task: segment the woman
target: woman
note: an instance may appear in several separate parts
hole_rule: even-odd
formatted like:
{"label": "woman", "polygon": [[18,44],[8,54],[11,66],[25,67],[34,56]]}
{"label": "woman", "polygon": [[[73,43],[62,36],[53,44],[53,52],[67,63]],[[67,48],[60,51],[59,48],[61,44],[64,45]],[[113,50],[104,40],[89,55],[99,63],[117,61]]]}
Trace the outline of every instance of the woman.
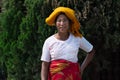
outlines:
{"label": "woman", "polygon": [[[74,10],[71,9],[67,7],[58,7],[52,12],[48,18],[46,18],[46,23],[51,26],[56,26],[57,30],[58,30],[57,33],[54,34],[48,38],[46,40],[43,46],[43,49],[41,58],[42,62],[41,75],[41,80],[81,80],[81,76],[84,70],[88,64],[89,64],[93,57],[94,53],[93,45],[88,42],[79,32],[80,27],[80,23],[79,22],[75,16]],[[80,48],[87,52],[88,53],[86,57],[81,66],[79,66],[78,61],[78,57],[77,57],[79,49]]]}

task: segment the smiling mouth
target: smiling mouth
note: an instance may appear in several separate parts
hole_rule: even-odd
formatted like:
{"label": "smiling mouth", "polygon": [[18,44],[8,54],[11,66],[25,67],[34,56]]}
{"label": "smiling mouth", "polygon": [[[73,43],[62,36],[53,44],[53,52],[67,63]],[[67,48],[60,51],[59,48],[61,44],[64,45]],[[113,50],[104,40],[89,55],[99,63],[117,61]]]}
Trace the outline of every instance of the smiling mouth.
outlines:
{"label": "smiling mouth", "polygon": [[65,29],[62,27],[60,28],[58,29],[62,31]]}
{"label": "smiling mouth", "polygon": [[60,28],[58,29],[63,30],[65,28]]}
{"label": "smiling mouth", "polygon": [[59,29],[64,28],[63,26],[60,26]]}

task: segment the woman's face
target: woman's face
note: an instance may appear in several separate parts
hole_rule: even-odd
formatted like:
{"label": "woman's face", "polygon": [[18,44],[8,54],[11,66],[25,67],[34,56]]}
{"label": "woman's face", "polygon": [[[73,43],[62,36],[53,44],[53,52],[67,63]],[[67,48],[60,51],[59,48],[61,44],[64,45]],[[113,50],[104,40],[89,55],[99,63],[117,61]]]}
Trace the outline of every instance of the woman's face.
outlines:
{"label": "woman's face", "polygon": [[67,18],[65,14],[61,14],[57,17],[56,21],[56,25],[58,32],[63,33],[68,33],[70,25],[68,24],[70,23],[68,18]]}

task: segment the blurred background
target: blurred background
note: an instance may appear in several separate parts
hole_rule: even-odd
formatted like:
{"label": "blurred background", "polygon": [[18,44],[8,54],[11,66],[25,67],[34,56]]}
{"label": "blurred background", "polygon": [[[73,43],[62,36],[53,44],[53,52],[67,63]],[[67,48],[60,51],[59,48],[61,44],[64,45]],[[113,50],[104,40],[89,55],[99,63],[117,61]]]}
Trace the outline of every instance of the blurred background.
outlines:
{"label": "blurred background", "polygon": [[[0,0],[0,80],[40,80],[41,61],[40,60],[41,55],[42,51],[42,47],[45,39],[56,32],[56,29],[53,27],[49,27],[45,23],[45,18],[49,16],[49,15],[56,7],[60,6],[64,6],[69,7],[75,10],[76,12],[76,16],[80,22],[81,24],[81,29],[80,31],[86,39],[90,41],[94,46],[96,50],[96,53],[93,60],[90,64],[85,70],[83,74],[83,80],[120,80],[119,73],[120,75],[120,56],[119,58],[120,54],[120,0]],[[85,52],[80,50],[79,55],[79,62],[80,64],[83,60],[86,54]]]}

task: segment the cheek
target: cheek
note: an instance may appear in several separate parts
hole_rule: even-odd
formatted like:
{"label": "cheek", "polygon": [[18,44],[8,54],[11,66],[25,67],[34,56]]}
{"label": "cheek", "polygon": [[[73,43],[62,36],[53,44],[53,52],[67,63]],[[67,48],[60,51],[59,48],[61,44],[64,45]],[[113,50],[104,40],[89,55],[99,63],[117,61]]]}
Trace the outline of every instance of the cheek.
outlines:
{"label": "cheek", "polygon": [[57,28],[59,26],[61,25],[58,23],[56,23]]}
{"label": "cheek", "polygon": [[68,24],[66,24],[66,29],[70,29],[70,25]]}

